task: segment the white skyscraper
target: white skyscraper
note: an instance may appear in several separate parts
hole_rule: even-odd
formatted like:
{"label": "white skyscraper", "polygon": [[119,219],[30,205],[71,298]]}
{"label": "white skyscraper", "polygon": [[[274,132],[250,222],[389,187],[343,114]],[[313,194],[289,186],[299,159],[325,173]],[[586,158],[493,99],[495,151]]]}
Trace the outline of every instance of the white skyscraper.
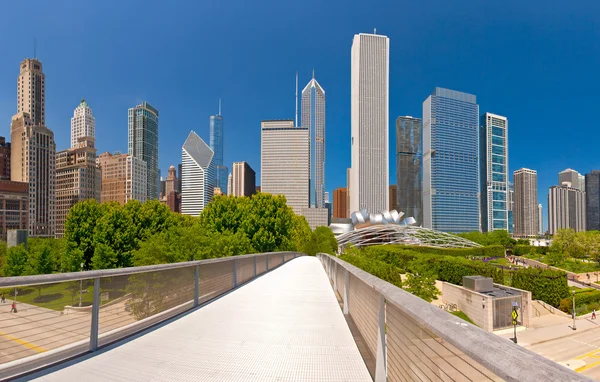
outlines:
{"label": "white skyscraper", "polygon": [[276,121],[262,121],[261,128],[261,192],[276,195],[285,195],[288,204],[296,214],[302,214],[302,208],[309,208],[309,179],[310,175],[309,154],[309,129],[302,127],[294,127],[294,120],[280,120]]}
{"label": "white skyscraper", "polygon": [[354,36],[351,55],[351,145],[352,161],[349,196],[350,202],[350,211],[365,209],[373,213],[387,210],[389,201],[389,178],[388,174],[389,158],[388,136],[389,132],[389,37],[380,35],[362,33]]}
{"label": "white skyscraper", "polygon": [[212,199],[216,180],[215,167],[213,163],[214,152],[210,148],[194,131],[191,131],[182,148],[182,172],[181,176],[182,180],[181,213],[193,216],[198,216]]}
{"label": "white skyscraper", "polygon": [[78,146],[79,138],[86,137],[95,138],[95,119],[92,114],[92,110],[83,98],[81,102],[74,111],[74,115],[71,119],[71,148],[75,148]]}
{"label": "white skyscraper", "polygon": [[538,204],[538,233],[540,236],[544,234],[543,227],[543,208],[542,204]]}
{"label": "white skyscraper", "polygon": [[313,77],[302,91],[302,127],[309,129],[310,133],[310,207],[323,208],[325,205],[324,196],[324,192],[325,136],[325,92],[314,77],[314,70]]}
{"label": "white skyscraper", "polygon": [[[560,229],[564,229],[571,228],[578,232],[586,230],[586,193],[577,187],[572,187],[570,182],[565,181],[561,185],[550,187],[548,198],[548,230],[549,234],[554,235]],[[574,177],[578,180],[578,176]]]}

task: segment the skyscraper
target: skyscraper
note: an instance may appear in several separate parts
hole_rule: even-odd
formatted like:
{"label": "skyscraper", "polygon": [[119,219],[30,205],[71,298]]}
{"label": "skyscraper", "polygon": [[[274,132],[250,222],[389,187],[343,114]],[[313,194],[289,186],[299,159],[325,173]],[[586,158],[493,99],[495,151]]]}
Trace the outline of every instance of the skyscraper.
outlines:
{"label": "skyscraper", "polygon": [[231,191],[231,195],[236,196],[250,196],[255,193],[256,189],[256,175],[254,170],[249,166],[247,162],[233,162],[233,171],[231,175],[232,180]]}
{"label": "skyscraper", "polygon": [[477,96],[443,88],[436,88],[423,104],[423,170],[423,227],[446,232],[460,232],[479,231],[480,227],[479,175],[478,170],[478,135],[479,107],[476,102]]}
{"label": "skyscraper", "polygon": [[310,206],[320,208],[325,207],[324,194],[325,170],[324,166],[325,160],[325,92],[314,77],[314,70],[313,77],[302,91],[302,127],[310,129]]}
{"label": "skyscraper", "polygon": [[302,127],[294,127],[294,120],[269,120],[261,122],[261,192],[276,195],[285,195],[288,204],[296,214],[302,214],[302,208],[309,208],[309,182],[310,174],[309,141],[310,137],[308,128]]}
{"label": "skyscraper", "polygon": [[104,152],[98,156],[96,162],[100,168],[101,176],[101,184],[100,199],[101,203],[116,201],[122,205],[126,204],[129,200],[137,200],[143,203],[147,200],[146,194],[147,190],[147,164],[141,159],[125,154]]}
{"label": "skyscraper", "polygon": [[564,183],[558,186],[554,186],[550,187],[548,198],[548,228],[549,234],[554,235],[557,230],[571,228],[578,232],[585,230],[586,218],[585,214],[586,198],[585,192],[577,188],[571,186],[570,182],[565,181]]}
{"label": "skyscraper", "polygon": [[490,113],[486,113],[481,116],[479,141],[480,147],[481,214],[481,227],[483,232],[488,232],[496,230],[508,230],[508,168],[508,122],[506,117]]}
{"label": "skyscraper", "polygon": [[10,142],[6,142],[5,137],[0,137],[0,181],[2,180],[11,181],[10,171],[11,163],[10,165],[11,153],[11,146]]}
{"label": "skyscraper", "polygon": [[231,172],[228,176],[227,189],[227,195],[232,195],[233,191],[233,179],[232,174]]}
{"label": "skyscraper", "polygon": [[147,190],[146,194],[148,199],[159,199],[159,154],[158,129],[159,115],[158,110],[145,101],[134,108],[130,108],[128,112],[128,154],[146,162],[148,168],[147,173]]}
{"label": "skyscraper", "polygon": [[215,170],[213,161],[214,157],[214,153],[210,147],[192,130],[186,140],[182,148],[182,182],[181,213],[193,216],[198,216],[212,199],[215,187]]}
{"label": "skyscraper", "polygon": [[347,197],[347,190],[348,189],[345,187],[334,189],[333,196],[333,218],[348,218]]}
{"label": "skyscraper", "polygon": [[363,33],[354,36],[351,54],[351,152],[352,160],[350,182],[350,211],[365,209],[372,213],[387,210],[389,201],[389,178],[388,174],[389,162],[389,149],[388,145],[389,127],[389,38],[381,35]]}
{"label": "skyscraper", "polygon": [[420,118],[414,118],[409,116],[401,117],[396,118],[396,181],[397,185],[396,208],[400,212],[404,212],[406,217],[414,217],[418,225],[423,225],[422,204],[422,122]]}
{"label": "skyscraper", "polygon": [[56,148],[53,131],[45,126],[45,76],[43,72],[41,62],[36,59],[26,59],[21,63],[17,86],[17,94],[18,98],[17,107],[18,113],[12,118],[11,127],[11,181],[28,183],[29,201],[29,235],[43,237],[54,237],[56,225],[56,196],[55,192],[56,180]]}
{"label": "skyscraper", "polygon": [[537,178],[537,172],[534,170],[523,168],[514,172],[514,206],[513,210],[514,224],[514,235],[518,237],[533,237],[537,236],[539,226],[538,221]]}
{"label": "skyscraper", "polygon": [[542,204],[538,204],[538,235],[540,235],[540,236],[544,234],[543,227],[543,208]]}
{"label": "skyscraper", "polygon": [[219,113],[216,115],[210,116],[209,125],[210,134],[209,141],[210,147],[214,154],[213,163],[215,169],[216,179],[215,187],[219,187],[224,194],[227,189],[228,168],[224,164],[224,122],[223,117],[221,114],[220,101],[219,103]]}
{"label": "skyscraper", "polygon": [[586,230],[600,230],[600,170],[592,170],[591,172],[585,175],[586,205]]}
{"label": "skyscraper", "polygon": [[562,171],[558,173],[558,184],[561,185],[568,181],[571,185],[571,187],[578,189],[585,192],[585,177],[579,173],[575,170],[569,168]]}
{"label": "skyscraper", "polygon": [[514,187],[513,183],[509,181],[508,183],[507,204],[508,212],[507,210],[508,220],[508,232],[512,235],[514,232],[514,219],[513,215],[514,205]]}
{"label": "skyscraper", "polygon": [[84,99],[82,99],[81,103],[75,108],[73,117],[71,119],[71,148],[76,148],[79,144],[79,138],[86,137],[95,138],[95,118],[93,117],[91,109]]}
{"label": "skyscraper", "polygon": [[397,185],[390,185],[389,188],[389,196],[388,209],[389,211],[398,209],[397,202],[398,198],[397,193],[397,189],[398,191]]}
{"label": "skyscraper", "polygon": [[176,170],[174,166],[170,166],[167,177],[164,183],[165,185],[165,189],[164,194],[166,199],[166,203],[169,208],[172,212],[180,212],[180,205],[181,197],[178,191],[178,180]]}

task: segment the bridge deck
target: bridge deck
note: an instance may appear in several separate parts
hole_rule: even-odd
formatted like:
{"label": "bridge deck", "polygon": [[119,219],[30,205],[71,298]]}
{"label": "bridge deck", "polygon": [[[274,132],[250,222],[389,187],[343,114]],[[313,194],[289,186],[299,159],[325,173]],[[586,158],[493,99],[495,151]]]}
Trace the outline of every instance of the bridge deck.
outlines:
{"label": "bridge deck", "polygon": [[40,381],[68,381],[72,380],[93,381],[272,381],[371,381],[370,377],[321,265],[316,257],[300,257],[205,306],[170,323],[121,344],[113,345],[93,355],[83,357],[46,370],[40,375],[36,375]]}

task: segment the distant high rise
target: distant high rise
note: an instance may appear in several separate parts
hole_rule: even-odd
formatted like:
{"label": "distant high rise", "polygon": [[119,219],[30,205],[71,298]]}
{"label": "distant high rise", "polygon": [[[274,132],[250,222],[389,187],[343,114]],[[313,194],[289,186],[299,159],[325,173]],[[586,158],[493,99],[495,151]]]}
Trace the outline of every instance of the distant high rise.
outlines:
{"label": "distant high rise", "polygon": [[585,211],[586,197],[585,192],[577,188],[571,187],[570,182],[565,181],[562,185],[550,187],[548,198],[548,228],[549,234],[554,235],[558,229],[572,228],[577,232],[584,231],[586,220]]}
{"label": "distant high rise", "polygon": [[211,150],[214,152],[213,164],[215,169],[216,182],[215,186],[221,188],[221,192],[226,192],[227,185],[228,169],[224,164],[224,122],[222,114],[221,116],[220,103],[219,101],[219,113],[216,115],[210,116],[209,124],[210,136],[209,142]]}
{"label": "distant high rise", "polygon": [[79,137],[76,146],[56,153],[56,234],[57,239],[64,236],[64,225],[70,209],[78,202],[90,199],[95,199],[100,203],[101,195],[100,172],[99,167],[96,162],[96,150],[94,146],[95,139],[91,137]]}
{"label": "distant high rise", "polygon": [[481,206],[481,227],[483,232],[490,232],[496,230],[508,230],[508,168],[508,122],[506,117],[490,113],[486,113],[481,116],[479,141],[480,145],[480,158]]}
{"label": "distant high rise", "polygon": [[436,88],[423,104],[423,149],[424,153],[423,203],[423,227],[446,232],[467,232],[480,230],[480,219],[478,145],[479,106],[476,102],[476,96],[448,89]]}
{"label": "distant high rise", "polygon": [[333,195],[333,218],[348,218],[347,197],[347,188],[343,187],[344,188],[339,188],[334,190]]}
{"label": "distant high rise", "polygon": [[81,103],[75,108],[73,117],[71,119],[71,148],[77,148],[79,143],[79,138],[86,137],[95,138],[95,118],[93,117],[91,109],[84,99],[82,99]]}
{"label": "distant high rise", "polygon": [[256,189],[256,175],[254,170],[245,162],[234,162],[233,165],[231,193],[231,195],[236,196],[250,196],[255,193]]}
{"label": "distant high rise", "polygon": [[178,177],[178,181],[177,185],[179,194],[181,194],[182,182],[182,164],[178,164],[178,172],[177,170]]}
{"label": "distant high rise", "polygon": [[388,209],[389,211],[398,209],[397,202],[398,199],[397,194],[397,185],[390,185],[389,188],[389,196]]}
{"label": "distant high rise", "polygon": [[514,172],[514,207],[513,211],[514,223],[514,235],[518,237],[533,237],[537,236],[539,226],[538,219],[537,180],[537,171],[523,168]]}
{"label": "distant high rise", "polygon": [[590,173],[585,175],[586,205],[586,230],[600,230],[600,170],[592,170]]}
{"label": "distant high rise", "polygon": [[181,213],[193,216],[198,216],[212,199],[215,187],[215,170],[213,161],[214,153],[210,147],[192,130],[186,140],[182,148],[182,180]]}
{"label": "distant high rise", "polygon": [[164,196],[168,195],[172,192],[177,192],[178,188],[177,182],[178,184],[178,182],[176,170],[174,166],[170,166],[168,171],[168,175],[165,181],[165,185]]}
{"label": "distant high rise", "polygon": [[261,192],[275,195],[280,194],[286,197],[287,203],[299,216],[302,212],[302,208],[309,208],[309,180],[310,174],[309,141],[310,137],[308,128],[300,127],[294,127],[294,120],[277,120],[275,121],[262,121],[261,128]]}
{"label": "distant high rise", "polygon": [[45,75],[42,69],[42,64],[39,60],[26,58],[20,63],[20,73],[17,82],[17,114],[22,113],[26,113],[31,120],[31,124],[37,126],[45,126]]}
{"label": "distant high rise", "polygon": [[389,127],[389,37],[380,35],[362,33],[354,36],[351,54],[351,152],[352,163],[349,192],[350,196],[349,210],[354,211],[365,209],[372,213],[388,210],[389,204],[389,178],[388,174],[389,162],[389,149],[388,145]]}
{"label": "distant high rise", "polygon": [[401,117],[396,118],[396,178],[397,186],[396,209],[400,212],[404,212],[406,217],[414,217],[418,225],[423,225],[422,204],[422,134],[422,122],[420,118],[414,118],[409,116]]}
{"label": "distant high rise", "polygon": [[10,142],[6,142],[5,137],[0,137],[0,180],[10,181],[11,179],[10,173],[11,165],[10,158],[11,160],[11,147]]}
{"label": "distant high rise", "polygon": [[514,232],[514,219],[513,215],[514,205],[514,187],[513,183],[509,181],[508,183],[507,204],[508,212],[507,210],[508,222],[508,232],[512,235]]}
{"label": "distant high rise", "polygon": [[559,172],[558,179],[558,184],[561,185],[568,181],[571,185],[571,187],[578,189],[585,192],[585,177],[579,173],[575,170],[569,168]]}
{"label": "distant high rise", "polygon": [[227,195],[233,195],[233,179],[232,174],[231,172],[228,176],[227,189]]}
{"label": "distant high rise", "polygon": [[147,190],[147,165],[142,159],[125,154],[104,152],[98,156],[96,162],[100,168],[101,176],[101,184],[100,199],[101,203],[116,201],[122,205],[126,204],[129,200],[137,200],[143,203],[147,200],[146,194]]}
{"label": "distant high rise", "polygon": [[325,92],[314,77],[314,70],[313,77],[302,91],[302,127],[310,129],[310,206],[320,208],[325,207],[324,194],[325,170],[324,166],[325,160]]}
{"label": "distant high rise", "polygon": [[145,101],[134,108],[130,108],[128,112],[128,154],[146,162],[148,168],[147,173],[147,190],[146,194],[148,199],[159,199],[159,182],[160,178],[158,160],[159,162],[159,134],[158,129],[159,115],[158,110]]}
{"label": "distant high rise", "polygon": [[538,204],[538,235],[544,235],[543,224],[543,208],[542,204]]}

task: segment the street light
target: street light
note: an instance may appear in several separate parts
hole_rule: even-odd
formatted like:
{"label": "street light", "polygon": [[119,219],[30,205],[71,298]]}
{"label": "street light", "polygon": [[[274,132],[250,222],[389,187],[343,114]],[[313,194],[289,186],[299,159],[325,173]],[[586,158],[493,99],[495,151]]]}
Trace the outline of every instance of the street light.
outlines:
{"label": "street light", "polygon": [[572,329],[575,330],[576,330],[576,322],[575,317],[576,319],[575,301],[575,292],[573,289],[572,293],[573,301],[573,313],[572,311],[573,317],[573,324]]}
{"label": "street light", "polygon": [[[82,305],[82,278],[80,281],[80,290],[79,303],[79,307],[83,306]],[[84,263],[82,263],[80,264],[81,270],[83,272]]]}

